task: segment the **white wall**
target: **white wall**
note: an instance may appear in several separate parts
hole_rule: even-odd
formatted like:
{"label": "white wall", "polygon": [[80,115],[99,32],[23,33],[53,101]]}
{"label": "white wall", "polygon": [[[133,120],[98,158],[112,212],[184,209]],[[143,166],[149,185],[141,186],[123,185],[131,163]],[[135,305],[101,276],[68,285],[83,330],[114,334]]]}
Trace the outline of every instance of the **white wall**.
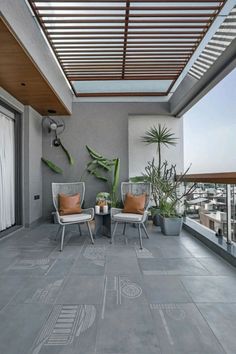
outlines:
{"label": "white wall", "polygon": [[156,116],[140,115],[134,116],[129,116],[128,123],[128,140],[129,162],[129,177],[140,176],[144,170],[145,166],[147,165],[147,161],[151,161],[155,157],[157,162],[156,145],[147,145],[142,142],[141,138],[150,127],[155,126],[159,123],[163,126],[164,125],[172,131],[178,139],[176,146],[171,146],[168,148],[162,146],[162,161],[166,160],[170,163],[176,164],[178,173],[183,170],[183,163],[184,159],[183,152],[183,122],[182,118],[177,118],[170,116],[154,115]]}

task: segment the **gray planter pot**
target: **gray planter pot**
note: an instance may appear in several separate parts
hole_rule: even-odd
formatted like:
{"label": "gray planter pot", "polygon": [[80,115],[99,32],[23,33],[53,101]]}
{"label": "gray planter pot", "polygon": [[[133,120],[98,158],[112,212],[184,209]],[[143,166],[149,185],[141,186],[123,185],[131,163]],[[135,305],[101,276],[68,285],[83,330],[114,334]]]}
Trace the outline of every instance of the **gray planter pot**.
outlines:
{"label": "gray planter pot", "polygon": [[160,226],[160,209],[158,208],[152,208],[151,213],[151,218],[153,222],[153,225],[156,226]]}
{"label": "gray planter pot", "polygon": [[153,224],[156,226],[160,226],[160,215],[159,214],[155,214],[154,216],[153,214],[152,221],[153,219]]}
{"label": "gray planter pot", "polygon": [[183,218],[181,217],[173,217],[169,218],[161,216],[160,217],[160,224],[162,233],[167,236],[179,236],[182,229],[183,222]]}

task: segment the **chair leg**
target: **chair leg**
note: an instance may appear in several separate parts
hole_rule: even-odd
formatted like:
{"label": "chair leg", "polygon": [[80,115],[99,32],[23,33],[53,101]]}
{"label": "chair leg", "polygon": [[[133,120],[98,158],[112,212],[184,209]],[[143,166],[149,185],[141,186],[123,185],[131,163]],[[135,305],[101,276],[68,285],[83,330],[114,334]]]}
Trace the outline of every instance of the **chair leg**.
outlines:
{"label": "chair leg", "polygon": [[82,236],[82,233],[80,224],[77,224],[79,229],[80,236]]}
{"label": "chair leg", "polygon": [[63,249],[64,238],[65,232],[65,225],[63,225],[62,228],[61,241],[61,245],[60,250],[62,253]]}
{"label": "chair leg", "polygon": [[143,222],[142,226],[147,237],[149,240],[149,236],[145,225]]}
{"label": "chair leg", "polygon": [[62,226],[60,224],[58,230],[54,239],[56,242],[57,239]]}
{"label": "chair leg", "polygon": [[114,228],[111,236],[110,244],[112,244],[114,240],[114,237],[118,223],[119,222],[115,222]]}
{"label": "chair leg", "polygon": [[125,235],[126,227],[126,225],[128,224],[124,223],[123,231],[123,235]]}
{"label": "chair leg", "polygon": [[94,241],[91,229],[89,222],[86,222],[88,229],[92,244],[94,244]]}
{"label": "chair leg", "polygon": [[143,249],[142,243],[142,239],[141,226],[142,225],[138,224],[139,239],[140,243],[140,249]]}

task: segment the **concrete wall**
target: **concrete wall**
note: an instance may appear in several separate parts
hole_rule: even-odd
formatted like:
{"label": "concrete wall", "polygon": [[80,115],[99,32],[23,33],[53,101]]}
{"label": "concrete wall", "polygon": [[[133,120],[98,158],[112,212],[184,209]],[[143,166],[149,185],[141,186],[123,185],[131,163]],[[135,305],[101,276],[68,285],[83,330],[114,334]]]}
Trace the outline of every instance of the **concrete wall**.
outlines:
{"label": "concrete wall", "polygon": [[[33,108],[29,106],[25,106],[24,117],[24,132],[25,136],[24,147],[25,166],[24,170],[25,204],[25,225],[28,226],[34,222],[42,217],[42,166],[41,162],[42,152],[42,136],[41,117]],[[39,199],[34,199],[35,195],[39,196]]]}
{"label": "concrete wall", "polygon": [[160,123],[162,126],[166,126],[173,133],[178,140],[176,142],[176,146],[171,146],[168,148],[164,146],[161,149],[162,163],[166,160],[170,163],[176,164],[177,170],[179,172],[183,170],[183,119],[177,119],[171,116],[155,115],[157,116],[138,115],[140,116],[129,116],[129,125],[128,129],[129,139],[129,177],[132,177],[141,175],[148,161],[151,161],[154,157],[158,163],[157,157],[156,144],[148,145],[143,143],[141,138],[149,128],[156,126]]}
{"label": "concrete wall", "polygon": [[[52,172],[45,166],[43,166],[43,213],[44,217],[48,217],[52,209],[51,186],[51,182],[55,181],[66,182],[78,181],[90,159],[85,147],[86,144],[93,148],[105,156],[110,158],[119,157],[121,161],[120,179],[124,181],[128,179],[128,119],[129,115],[168,115],[168,105],[164,103],[96,103],[73,103],[72,117],[64,119],[66,126],[64,133],[60,136],[64,144],[75,158],[76,162],[74,166],[69,165],[65,155],[61,149],[52,146],[51,142],[52,138],[50,134],[44,131],[43,138],[43,156],[59,165],[64,171],[63,175],[58,175]],[[85,198],[87,206],[93,206],[95,201],[96,194],[101,191],[107,191],[109,187],[104,183],[99,181],[92,176],[89,176],[86,181],[86,193]]]}
{"label": "concrete wall", "polygon": [[[21,114],[22,124],[21,138],[22,140],[21,163],[22,167],[22,215],[22,224],[27,227],[31,225],[42,217],[42,168],[41,164],[42,148],[42,140],[41,117],[37,112],[30,107],[23,105],[2,88],[0,88],[0,99],[12,108]],[[40,195],[40,200],[34,200],[34,195]]]}
{"label": "concrete wall", "polygon": [[56,61],[38,25],[33,16],[31,11],[24,0],[0,0],[0,12],[8,23],[17,36],[21,43],[29,54],[43,75],[49,83],[59,98],[69,111],[71,111],[72,99],[72,93],[63,74]]}

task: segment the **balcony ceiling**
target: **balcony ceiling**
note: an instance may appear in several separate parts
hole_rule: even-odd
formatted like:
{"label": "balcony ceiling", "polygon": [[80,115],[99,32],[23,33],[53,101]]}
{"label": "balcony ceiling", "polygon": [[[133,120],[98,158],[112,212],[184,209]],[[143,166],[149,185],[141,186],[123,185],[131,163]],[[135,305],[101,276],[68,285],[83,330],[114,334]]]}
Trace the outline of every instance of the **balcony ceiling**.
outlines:
{"label": "balcony ceiling", "polygon": [[68,1],[54,0],[47,1],[43,0],[28,0],[49,41],[61,65],[77,96],[123,96],[128,95],[151,96],[163,96],[167,95],[181,74],[222,8],[226,1],[204,1],[170,0],[166,1],[154,0],[144,1],[104,0],[96,2],[90,0],[82,1],[72,0]]}
{"label": "balcony ceiling", "polygon": [[46,78],[45,78],[17,38],[15,34],[12,30],[6,23],[3,18],[0,17],[0,86],[6,90],[23,104],[31,106],[42,115],[47,115],[49,110],[53,110],[59,115],[67,115],[69,112],[52,88]]}

